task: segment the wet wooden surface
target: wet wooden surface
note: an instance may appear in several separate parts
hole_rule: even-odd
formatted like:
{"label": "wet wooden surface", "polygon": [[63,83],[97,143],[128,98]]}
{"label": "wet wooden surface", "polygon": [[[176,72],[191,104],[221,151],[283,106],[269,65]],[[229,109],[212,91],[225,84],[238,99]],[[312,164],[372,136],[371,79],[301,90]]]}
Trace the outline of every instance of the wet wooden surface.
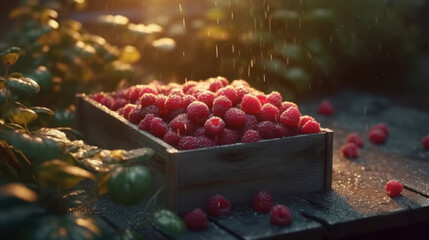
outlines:
{"label": "wet wooden surface", "polygon": [[[291,225],[284,227],[270,225],[268,214],[256,214],[248,205],[234,206],[231,216],[210,219],[209,228],[205,231],[195,232],[189,231],[181,236],[170,236],[160,231],[144,221],[149,211],[145,210],[146,202],[132,207],[117,206],[107,199],[100,199],[95,206],[95,212],[113,226],[119,228],[130,226],[146,235],[148,239],[309,239],[339,239],[358,236],[365,234],[429,222],[429,151],[422,149],[421,140],[429,131],[429,112],[424,112],[397,105],[385,98],[354,92],[344,91],[329,98],[336,111],[334,116],[321,116],[316,113],[319,101],[300,104],[301,113],[315,116],[322,126],[335,130],[334,139],[332,190],[324,193],[281,196],[275,196],[275,202],[285,204],[290,208],[293,218]],[[346,141],[346,135],[355,131],[365,139],[365,145],[360,150],[360,157],[352,160],[342,157],[340,148]],[[374,145],[368,141],[368,129],[373,125],[382,122],[386,123],[390,130],[387,142],[383,145]],[[400,181],[405,187],[400,197],[391,198],[385,194],[385,184],[392,179]]]}

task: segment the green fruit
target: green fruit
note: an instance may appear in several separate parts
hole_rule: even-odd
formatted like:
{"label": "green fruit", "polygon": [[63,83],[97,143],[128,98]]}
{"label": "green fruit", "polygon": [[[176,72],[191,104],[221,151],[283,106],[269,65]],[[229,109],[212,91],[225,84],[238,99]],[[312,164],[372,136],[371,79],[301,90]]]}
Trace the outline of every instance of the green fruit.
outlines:
{"label": "green fruit", "polygon": [[109,182],[109,190],[112,200],[117,203],[125,205],[130,205],[138,203],[141,200],[150,184],[151,178],[150,174],[149,169],[144,166],[135,166],[125,167],[121,166],[114,169],[111,175]]}
{"label": "green fruit", "polygon": [[186,226],[182,219],[172,212],[164,209],[153,213],[152,219],[152,223],[158,228],[164,232],[172,235],[176,235],[184,233],[186,230]]}

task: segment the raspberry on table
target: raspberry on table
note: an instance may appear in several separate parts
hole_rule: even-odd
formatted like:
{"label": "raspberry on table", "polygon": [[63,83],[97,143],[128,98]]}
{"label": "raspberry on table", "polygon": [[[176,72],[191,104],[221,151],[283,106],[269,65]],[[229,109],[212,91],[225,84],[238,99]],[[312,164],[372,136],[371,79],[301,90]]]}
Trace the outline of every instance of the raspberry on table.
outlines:
{"label": "raspberry on table", "polygon": [[151,105],[155,105],[155,104],[157,100],[157,96],[155,94],[151,93],[144,93],[140,98],[140,103],[142,107],[150,106]]}
{"label": "raspberry on table", "polygon": [[291,222],[291,216],[289,208],[286,207],[286,206],[278,204],[278,205],[273,206],[270,211],[270,220],[272,224],[280,226],[285,226],[290,224]]}
{"label": "raspberry on table", "polygon": [[379,129],[384,132],[387,137],[389,132],[388,126],[384,123],[378,123],[380,124],[376,124],[371,127],[370,130],[371,131],[375,129]]}
{"label": "raspberry on table", "polygon": [[257,127],[257,130],[262,139],[272,139],[277,137],[276,129],[277,130],[276,124],[270,121],[262,121],[261,123],[260,121]]}
{"label": "raspberry on table", "polygon": [[189,119],[198,125],[205,123],[208,118],[210,114],[210,110],[209,109],[205,103],[199,101],[195,101],[190,104],[189,105],[187,108],[187,114]]}
{"label": "raspberry on table", "polygon": [[225,128],[222,133],[221,132],[218,138],[218,144],[221,145],[226,145],[233,144],[239,142],[240,138],[240,136],[238,132],[234,130],[226,128]]}
{"label": "raspberry on table", "polygon": [[225,123],[221,118],[217,117],[211,117],[205,122],[204,127],[207,134],[216,135],[217,135],[223,132],[225,127]]}
{"label": "raspberry on table", "polygon": [[126,99],[122,98],[115,98],[114,100],[114,104],[112,105],[111,110],[116,111],[121,108],[125,106],[128,102]]}
{"label": "raspberry on table", "polygon": [[221,88],[216,92],[217,97],[218,96],[226,96],[231,102],[233,106],[236,102],[237,97],[237,93],[235,89],[231,86],[226,86]]}
{"label": "raspberry on table", "polygon": [[270,103],[267,103],[263,105],[259,113],[259,118],[261,121],[265,121],[278,122],[280,114],[279,110],[277,107]]}
{"label": "raspberry on table", "polygon": [[383,144],[385,143],[387,139],[387,136],[384,130],[380,128],[373,128],[369,133],[369,139],[372,143],[377,144]]}
{"label": "raspberry on table", "polygon": [[429,134],[425,136],[422,140],[422,144],[423,148],[428,150],[429,148]]}
{"label": "raspberry on table", "polygon": [[194,127],[194,126],[191,121],[188,117],[187,114],[180,114],[177,116],[172,120],[171,119],[170,125],[171,129],[176,132],[181,136],[187,135],[191,135],[193,133]]}
{"label": "raspberry on table", "polygon": [[139,122],[138,127],[141,130],[149,132],[150,130],[150,124],[152,120],[152,119],[156,117],[154,114],[146,114],[144,118]]}
{"label": "raspberry on table", "polygon": [[175,110],[183,107],[183,97],[181,95],[175,94],[170,93],[166,101],[165,100],[165,105],[167,109],[171,110]]}
{"label": "raspberry on table", "polygon": [[208,225],[208,221],[207,216],[200,208],[198,208],[188,213],[184,216],[184,221],[187,227],[187,229],[192,230],[203,230],[207,229]]}
{"label": "raspberry on table", "polygon": [[171,130],[170,130],[166,132],[163,138],[164,141],[169,144],[173,146],[177,146],[178,145],[181,138],[177,133]]}
{"label": "raspberry on table", "polygon": [[347,158],[353,159],[358,157],[359,155],[358,147],[354,144],[356,143],[349,142],[349,143],[344,144],[341,149],[342,155]]}
{"label": "raspberry on table", "polygon": [[225,96],[219,96],[214,99],[212,108],[212,112],[214,116],[223,117],[226,111],[232,107],[232,102]]}
{"label": "raspberry on table", "polygon": [[208,200],[207,207],[207,211],[210,215],[215,216],[222,216],[230,214],[232,205],[230,201],[223,196],[219,194],[216,194],[216,195],[212,197]]}
{"label": "raspberry on table", "polygon": [[199,146],[197,138],[192,136],[183,136],[179,141],[178,146],[180,150],[188,150],[197,149]]}
{"label": "raspberry on table", "polygon": [[260,112],[261,108],[261,103],[258,99],[258,98],[250,94],[247,94],[243,96],[241,103],[241,109],[245,112],[251,114],[257,114]]}
{"label": "raspberry on table", "polygon": [[334,109],[330,101],[329,100],[325,100],[321,102],[318,108],[318,110],[317,112],[322,115],[326,115],[329,116],[334,114]]}
{"label": "raspberry on table", "polygon": [[293,107],[289,107],[288,109],[283,112],[280,116],[280,121],[283,125],[292,127],[296,127],[299,126],[299,125],[301,114],[297,108]]}
{"label": "raspberry on table", "polygon": [[271,92],[271,93],[267,95],[267,102],[270,103],[278,108],[280,108],[282,105],[282,97],[280,93],[276,91],[275,91]]}
{"label": "raspberry on table", "polygon": [[269,212],[273,206],[273,198],[270,192],[269,192],[265,190],[262,190],[253,195],[252,201],[252,205],[253,209],[257,212]]}
{"label": "raspberry on table", "polygon": [[320,125],[317,121],[313,120],[309,120],[303,125],[301,129],[301,133],[306,134],[316,133],[320,133],[321,132]]}
{"label": "raspberry on table", "polygon": [[158,117],[154,117],[150,122],[149,129],[151,134],[152,134],[157,137],[162,138],[163,138],[167,131],[168,131],[168,127],[166,123],[160,118]]}
{"label": "raspberry on table", "polygon": [[250,129],[244,132],[242,137],[241,140],[242,143],[250,143],[257,142],[261,140],[261,138],[258,132],[258,131]]}
{"label": "raspberry on table", "polygon": [[364,141],[362,137],[361,137],[356,133],[352,133],[348,134],[347,138],[347,142],[349,143],[353,143],[358,147],[360,148],[361,147],[364,145]]}
{"label": "raspberry on table", "polygon": [[198,100],[205,103],[209,108],[210,109],[212,108],[214,99],[215,99],[215,93],[214,93],[210,91],[205,90],[198,95],[197,100]]}
{"label": "raspberry on table", "polygon": [[224,115],[224,120],[227,125],[228,126],[232,128],[236,128],[236,129],[240,128],[244,126],[246,122],[246,113],[240,109],[236,108],[231,108],[227,110]]}
{"label": "raspberry on table", "polygon": [[395,197],[400,195],[402,190],[403,190],[403,185],[397,181],[393,180],[390,180],[386,185],[386,194],[391,197]]}

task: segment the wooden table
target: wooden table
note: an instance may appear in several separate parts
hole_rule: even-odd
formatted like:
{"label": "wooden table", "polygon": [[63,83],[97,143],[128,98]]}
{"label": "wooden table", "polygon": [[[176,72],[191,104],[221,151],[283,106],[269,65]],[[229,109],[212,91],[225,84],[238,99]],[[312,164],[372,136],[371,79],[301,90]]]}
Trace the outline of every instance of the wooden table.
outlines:
{"label": "wooden table", "polygon": [[[281,196],[276,196],[275,201],[286,205],[290,208],[293,219],[291,225],[284,227],[270,225],[268,214],[257,214],[248,206],[234,206],[232,215],[219,218],[210,218],[209,227],[206,231],[195,232],[189,231],[181,236],[170,236],[156,229],[146,221],[149,213],[145,211],[146,201],[136,206],[126,207],[114,205],[108,198],[101,198],[95,205],[95,212],[115,228],[124,228],[129,226],[142,233],[149,239],[271,239],[338,239],[351,238],[361,239],[371,233],[383,231],[380,236],[387,236],[389,232],[398,227],[425,226],[429,223],[429,151],[422,148],[421,140],[429,131],[429,112],[423,112],[400,106],[384,98],[351,91],[343,91],[329,98],[335,109],[335,115],[330,117],[316,115],[319,100],[299,105],[301,113],[315,116],[323,126],[334,130],[333,182],[331,191],[321,193]],[[366,140],[365,145],[360,151],[360,158],[352,160],[342,157],[340,148],[346,141],[346,135],[352,132],[357,132]],[[378,146],[371,144],[367,139],[369,126],[380,122],[387,123],[390,131],[386,144]],[[391,198],[385,194],[385,184],[392,179],[400,181],[404,186],[401,196]],[[418,237],[417,233],[409,233],[411,237]]]}

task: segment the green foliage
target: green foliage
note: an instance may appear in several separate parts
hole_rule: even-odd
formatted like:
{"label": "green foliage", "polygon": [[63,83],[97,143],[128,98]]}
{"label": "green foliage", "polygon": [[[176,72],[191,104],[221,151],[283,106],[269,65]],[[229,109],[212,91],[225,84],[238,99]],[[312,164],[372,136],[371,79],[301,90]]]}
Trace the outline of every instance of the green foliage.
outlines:
{"label": "green foliage", "polygon": [[164,232],[173,235],[178,235],[184,233],[186,230],[186,226],[182,219],[172,212],[167,210],[160,210],[155,212],[154,212],[152,216],[152,221],[154,225],[155,226]]}

